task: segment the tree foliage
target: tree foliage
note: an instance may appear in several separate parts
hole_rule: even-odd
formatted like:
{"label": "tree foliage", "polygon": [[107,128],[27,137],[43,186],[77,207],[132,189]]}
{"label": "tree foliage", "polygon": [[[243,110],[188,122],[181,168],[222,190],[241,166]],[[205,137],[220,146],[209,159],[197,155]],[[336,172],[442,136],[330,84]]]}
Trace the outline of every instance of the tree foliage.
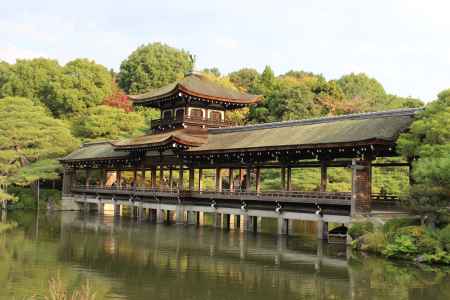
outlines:
{"label": "tree foliage", "polygon": [[25,97],[32,100],[35,103],[45,105],[52,114],[57,117],[67,117],[67,115],[82,113],[88,108],[100,104],[104,98],[112,93],[112,77],[109,71],[105,67],[87,59],[77,59],[70,62],[64,66],[60,66],[56,60],[39,58],[28,60],[19,60],[14,64],[8,66],[4,64],[0,65],[0,97],[13,96]]}
{"label": "tree foliage", "polygon": [[130,94],[141,93],[153,88],[158,88],[182,78],[187,73],[192,71],[194,63],[192,55],[188,51],[181,50],[159,43],[153,43],[141,46],[134,51],[127,59],[123,61],[120,67],[119,78],[119,86]]}
{"label": "tree foliage", "polygon": [[440,93],[437,100],[429,104],[425,110],[413,124],[408,132],[401,135],[398,141],[399,148],[403,155],[409,159],[415,159],[413,166],[413,175],[416,184],[410,195],[409,204],[416,210],[434,219],[439,216],[435,214],[448,213],[447,209],[450,204],[450,89]]}
{"label": "tree foliage", "polygon": [[113,140],[123,138],[128,138],[142,133],[146,126],[144,114],[137,112],[126,112],[121,109],[113,107],[101,105],[88,109],[87,113],[73,120],[73,130],[75,135],[86,141],[99,140]]}
{"label": "tree foliage", "polygon": [[0,140],[0,183],[5,184],[16,184],[27,185],[41,178],[54,178],[58,176],[57,170],[60,165],[53,160],[66,154],[77,146],[77,140],[73,137],[67,124],[60,120],[55,119],[42,107],[25,98],[17,97],[7,97],[0,100]]}

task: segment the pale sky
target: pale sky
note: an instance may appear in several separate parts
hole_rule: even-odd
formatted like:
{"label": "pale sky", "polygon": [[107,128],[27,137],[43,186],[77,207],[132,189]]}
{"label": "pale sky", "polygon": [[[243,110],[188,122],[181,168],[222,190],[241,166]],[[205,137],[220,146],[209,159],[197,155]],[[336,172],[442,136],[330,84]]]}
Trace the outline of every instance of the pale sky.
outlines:
{"label": "pale sky", "polygon": [[121,62],[139,45],[159,41],[195,54],[197,58],[196,68],[218,67],[223,74],[245,67],[252,67],[260,71],[269,64],[278,75],[292,69],[321,73],[328,79],[334,79],[351,72],[364,72],[380,81],[388,92],[402,96],[418,97],[427,101],[435,99],[438,92],[450,87],[450,1],[446,0],[298,0],[294,1],[276,0],[227,0],[223,1],[207,0],[200,1],[192,0],[121,0],[79,0],[73,1],[53,0],[1,0],[0,5],[0,60],[14,62],[16,58],[48,57],[57,59],[62,63],[78,57],[86,57],[118,71]]}

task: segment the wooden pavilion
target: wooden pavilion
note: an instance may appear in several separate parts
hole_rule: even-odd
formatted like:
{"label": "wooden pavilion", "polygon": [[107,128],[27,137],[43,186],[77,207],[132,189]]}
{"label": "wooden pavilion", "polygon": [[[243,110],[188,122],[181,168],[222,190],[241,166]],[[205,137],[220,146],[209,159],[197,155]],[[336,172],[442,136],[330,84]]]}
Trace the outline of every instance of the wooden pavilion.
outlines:
{"label": "wooden pavilion", "polygon": [[[227,111],[257,104],[261,100],[260,96],[243,93],[225,88],[201,74],[191,73],[178,82],[141,95],[129,96],[135,105],[157,108],[161,111],[160,119],[151,121],[149,134],[130,139],[86,144],[61,160],[64,165],[63,193],[66,199],[79,203],[89,199],[111,201],[114,205],[132,198],[134,204],[145,205],[158,216],[158,208],[165,206],[167,210],[175,209],[179,223],[186,221],[191,211],[215,212],[228,218],[233,214],[247,216],[249,226],[254,227],[257,220],[251,217],[270,215],[279,219],[279,233],[287,233],[287,219],[298,219],[321,220],[325,222],[350,222],[353,216],[372,213],[372,200],[385,200],[393,195],[376,195],[372,193],[371,175],[373,166],[411,166],[408,162],[398,163],[373,163],[377,158],[398,156],[396,149],[396,141],[400,133],[407,131],[419,109],[408,109],[252,125],[234,126],[227,118]],[[292,184],[292,168],[321,168],[320,190],[312,192],[294,191]],[[327,192],[327,170],[330,166],[352,168],[352,192]],[[261,170],[266,168],[279,169],[282,189],[278,191],[261,191]],[[203,186],[203,174],[206,169],[215,169],[215,189],[206,190]],[[132,181],[126,185],[121,173],[132,171]],[[93,170],[99,171],[102,177],[95,184],[91,177]],[[177,181],[172,180],[174,171],[178,172]],[[224,169],[227,185],[224,189],[223,179]]]}

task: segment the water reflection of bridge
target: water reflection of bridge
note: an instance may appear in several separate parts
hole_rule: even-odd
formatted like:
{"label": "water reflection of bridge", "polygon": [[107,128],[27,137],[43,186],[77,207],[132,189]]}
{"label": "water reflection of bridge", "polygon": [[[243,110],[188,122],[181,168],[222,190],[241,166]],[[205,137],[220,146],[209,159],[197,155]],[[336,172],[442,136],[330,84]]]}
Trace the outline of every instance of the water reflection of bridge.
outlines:
{"label": "water reflection of bridge", "polygon": [[[320,295],[326,289],[334,290],[338,299],[349,299],[349,276],[346,257],[339,257],[328,248],[321,243],[304,245],[302,249],[283,237],[276,238],[262,235],[249,235],[237,232],[227,232],[215,230],[210,228],[176,227],[157,225],[144,225],[108,217],[101,218],[87,217],[63,222],[64,230],[71,233],[65,236],[63,245],[72,249],[63,251],[64,258],[108,274],[112,278],[119,276],[127,281],[126,285],[141,289],[140,285],[150,284],[166,286],[182,284],[187,295],[199,293],[191,284],[184,283],[185,279],[195,275],[196,280],[206,281],[205,288],[209,289],[217,285],[226,285],[231,289],[245,289],[249,285],[273,286],[273,291],[285,293],[288,297],[297,296],[312,297]],[[167,272],[177,274],[166,283],[159,277]],[[87,238],[82,238],[77,235],[86,235],[87,232],[96,233]],[[260,295],[260,299],[266,299],[268,295]],[[338,252],[346,250],[341,248]],[[105,263],[109,268],[104,268]]]}

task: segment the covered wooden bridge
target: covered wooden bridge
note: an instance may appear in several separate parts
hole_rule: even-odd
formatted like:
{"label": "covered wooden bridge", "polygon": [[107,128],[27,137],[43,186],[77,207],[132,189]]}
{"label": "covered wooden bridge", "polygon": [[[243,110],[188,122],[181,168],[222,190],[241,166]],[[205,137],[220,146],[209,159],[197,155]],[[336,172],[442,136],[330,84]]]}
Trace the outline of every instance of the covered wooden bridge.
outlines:
{"label": "covered wooden bridge", "polygon": [[[160,222],[174,210],[178,223],[195,222],[202,211],[216,214],[216,224],[228,225],[232,216],[248,230],[257,228],[258,217],[270,217],[279,219],[279,234],[287,234],[289,219],[316,220],[323,227],[329,222],[349,223],[353,216],[372,213],[373,204],[396,199],[396,195],[372,194],[372,167],[395,166],[410,166],[409,162],[378,162],[376,158],[397,157],[396,141],[400,133],[408,129],[418,109],[409,109],[263,124],[232,127],[226,117],[226,111],[257,103],[261,97],[227,90],[199,74],[191,74],[178,83],[144,95],[132,96],[136,104],[159,108],[161,112],[161,119],[152,123],[151,134],[125,140],[86,144],[60,161],[65,165],[63,189],[65,203],[94,203],[101,211],[105,203],[113,204],[120,212],[120,207],[126,205],[134,207],[138,216],[146,215]],[[316,191],[295,191],[292,184],[292,169],[320,168],[320,188]],[[327,170],[331,167],[352,168],[352,192],[327,192]],[[279,169],[281,189],[275,191],[262,189],[261,172],[266,169]],[[214,172],[214,183],[212,189],[210,177],[206,178],[204,174]],[[204,187],[208,181],[210,188]]]}

